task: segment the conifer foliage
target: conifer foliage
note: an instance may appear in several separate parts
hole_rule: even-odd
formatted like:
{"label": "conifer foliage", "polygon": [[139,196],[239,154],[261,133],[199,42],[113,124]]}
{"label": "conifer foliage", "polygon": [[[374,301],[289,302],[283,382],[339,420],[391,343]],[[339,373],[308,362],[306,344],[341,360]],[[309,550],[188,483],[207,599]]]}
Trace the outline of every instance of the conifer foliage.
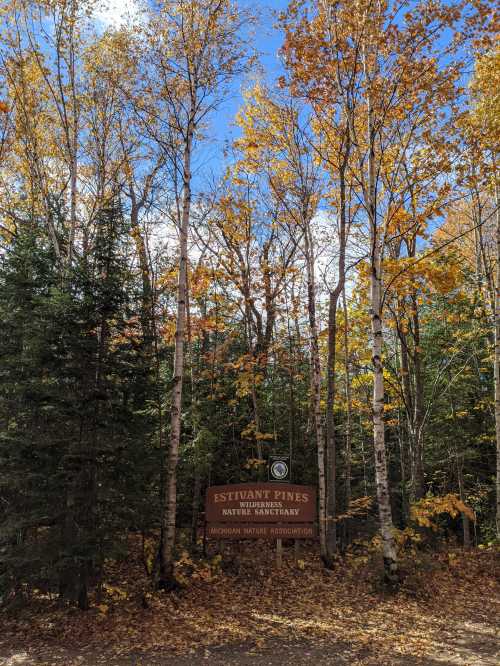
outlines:
{"label": "conifer foliage", "polygon": [[127,527],[144,527],[144,504],[147,500],[148,476],[156,477],[154,450],[148,448],[149,418],[143,409],[148,396],[148,361],[141,348],[138,326],[138,291],[128,270],[127,260],[131,242],[118,202],[113,200],[98,215],[92,256],[76,261],[70,272],[61,278],[53,252],[35,224],[14,239],[2,257],[0,294],[2,350],[1,415],[3,426],[0,451],[2,466],[2,592],[8,593],[24,584],[46,590],[58,589],[62,595],[86,608],[88,588],[96,582],[105,557],[117,556]]}

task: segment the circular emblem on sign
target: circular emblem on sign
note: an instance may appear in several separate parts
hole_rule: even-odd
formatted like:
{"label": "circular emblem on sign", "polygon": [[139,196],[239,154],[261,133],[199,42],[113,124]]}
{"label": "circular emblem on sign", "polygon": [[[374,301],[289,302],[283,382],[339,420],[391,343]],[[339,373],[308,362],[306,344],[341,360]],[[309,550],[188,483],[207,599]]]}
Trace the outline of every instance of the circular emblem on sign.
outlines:
{"label": "circular emblem on sign", "polygon": [[280,480],[286,478],[288,474],[288,465],[284,461],[280,460],[281,461],[276,461],[272,463],[271,468],[271,473],[273,477]]}

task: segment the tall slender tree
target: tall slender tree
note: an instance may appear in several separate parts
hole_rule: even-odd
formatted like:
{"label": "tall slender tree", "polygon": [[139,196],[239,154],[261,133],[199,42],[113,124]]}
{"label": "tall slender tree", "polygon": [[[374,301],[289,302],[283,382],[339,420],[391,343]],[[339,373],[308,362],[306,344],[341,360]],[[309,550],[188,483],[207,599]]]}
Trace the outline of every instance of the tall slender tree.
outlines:
{"label": "tall slender tree", "polygon": [[245,67],[245,49],[243,26],[249,17],[231,0],[181,0],[175,3],[160,2],[149,10],[143,31],[144,41],[144,78],[141,92],[136,99],[135,108],[152,140],[157,143],[169,164],[174,193],[174,200],[170,216],[177,229],[179,241],[176,327],[171,400],[170,437],[165,463],[164,505],[159,553],[159,587],[169,588],[174,583],[173,558],[175,537],[177,498],[176,482],[181,432],[188,284],[188,248],[193,192],[193,155],[202,125],[227,95],[229,82]]}

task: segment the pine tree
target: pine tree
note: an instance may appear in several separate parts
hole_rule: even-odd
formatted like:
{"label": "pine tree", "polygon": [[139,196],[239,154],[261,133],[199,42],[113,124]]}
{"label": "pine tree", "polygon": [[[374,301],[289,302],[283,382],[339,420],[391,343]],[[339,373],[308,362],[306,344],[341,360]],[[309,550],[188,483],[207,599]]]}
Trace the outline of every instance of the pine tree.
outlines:
{"label": "pine tree", "polygon": [[145,527],[147,501],[153,497],[151,477],[156,477],[157,462],[151,438],[151,418],[146,407],[150,392],[148,358],[142,351],[139,318],[140,301],[134,273],[130,270],[129,235],[116,199],[103,208],[97,220],[93,252],[81,258],[62,282],[52,250],[37,227],[18,236],[2,258],[0,267],[1,357],[0,418],[2,422],[0,445],[1,542],[2,556],[1,585],[5,592],[19,591],[31,585],[54,592],[86,609],[89,590],[100,574],[104,557],[121,553],[128,528]]}

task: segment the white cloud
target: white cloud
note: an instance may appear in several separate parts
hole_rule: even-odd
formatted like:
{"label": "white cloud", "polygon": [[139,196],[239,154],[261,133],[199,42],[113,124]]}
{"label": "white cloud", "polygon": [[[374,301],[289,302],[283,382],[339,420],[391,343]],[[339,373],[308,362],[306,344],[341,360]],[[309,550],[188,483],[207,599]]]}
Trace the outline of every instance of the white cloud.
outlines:
{"label": "white cloud", "polygon": [[125,25],[130,25],[136,21],[140,11],[140,4],[138,0],[100,0],[97,4],[94,12],[94,16],[97,21],[105,29],[109,27],[114,28],[118,28]]}

